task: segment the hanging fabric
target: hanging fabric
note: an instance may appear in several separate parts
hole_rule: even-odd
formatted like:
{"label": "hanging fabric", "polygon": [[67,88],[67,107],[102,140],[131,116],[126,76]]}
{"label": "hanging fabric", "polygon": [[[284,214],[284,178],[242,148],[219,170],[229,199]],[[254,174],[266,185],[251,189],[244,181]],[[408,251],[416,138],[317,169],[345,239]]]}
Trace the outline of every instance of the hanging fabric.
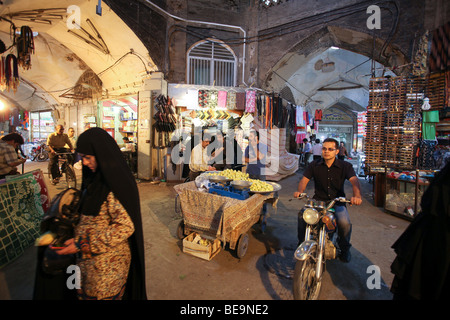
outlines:
{"label": "hanging fabric", "polygon": [[246,94],[246,101],[245,108],[245,112],[252,113],[254,113],[256,109],[256,92],[253,90],[247,90],[245,94]]}
{"label": "hanging fabric", "polygon": [[236,109],[239,110],[245,110],[245,92],[237,92],[236,95]]}
{"label": "hanging fabric", "polygon": [[19,84],[18,66],[17,59],[13,54],[8,54],[6,58],[5,65],[5,70],[6,88],[9,92],[12,89],[14,93],[16,92]]}
{"label": "hanging fabric", "polygon": [[220,108],[226,108],[227,106],[227,91],[224,91],[222,90],[218,92],[218,102],[217,106]]}
{"label": "hanging fabric", "polygon": [[226,106],[228,110],[235,110],[236,108],[236,92],[232,91],[231,91],[227,93],[227,102]]}
{"label": "hanging fabric", "polygon": [[218,91],[216,90],[208,90],[207,93],[207,107],[209,108],[213,108],[213,109],[217,107],[218,101]]}
{"label": "hanging fabric", "polygon": [[207,106],[208,102],[207,100],[208,96],[207,90],[198,90],[198,106],[201,108],[205,108]]}

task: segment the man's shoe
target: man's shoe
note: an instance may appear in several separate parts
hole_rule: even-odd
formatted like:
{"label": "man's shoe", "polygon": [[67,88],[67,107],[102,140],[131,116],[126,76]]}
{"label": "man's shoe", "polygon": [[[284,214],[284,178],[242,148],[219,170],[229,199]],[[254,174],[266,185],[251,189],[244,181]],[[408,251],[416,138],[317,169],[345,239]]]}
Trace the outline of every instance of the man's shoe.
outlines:
{"label": "man's shoe", "polygon": [[58,178],[56,178],[52,180],[52,184],[54,185],[58,184],[60,179]]}
{"label": "man's shoe", "polygon": [[339,260],[345,263],[349,263],[351,260],[351,254],[350,249],[349,249],[345,251],[341,251],[340,255],[339,256]]}

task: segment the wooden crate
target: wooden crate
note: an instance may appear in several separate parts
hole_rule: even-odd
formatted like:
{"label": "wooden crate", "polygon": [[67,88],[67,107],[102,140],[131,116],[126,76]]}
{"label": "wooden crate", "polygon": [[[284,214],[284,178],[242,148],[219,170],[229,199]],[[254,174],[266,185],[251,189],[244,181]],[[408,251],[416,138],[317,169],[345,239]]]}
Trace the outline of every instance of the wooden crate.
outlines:
{"label": "wooden crate", "polygon": [[210,244],[206,246],[195,242],[194,241],[199,234],[195,232],[193,232],[183,239],[183,252],[200,258],[209,261],[216,255],[220,252],[221,247],[220,244],[221,244],[220,239],[210,240]]}

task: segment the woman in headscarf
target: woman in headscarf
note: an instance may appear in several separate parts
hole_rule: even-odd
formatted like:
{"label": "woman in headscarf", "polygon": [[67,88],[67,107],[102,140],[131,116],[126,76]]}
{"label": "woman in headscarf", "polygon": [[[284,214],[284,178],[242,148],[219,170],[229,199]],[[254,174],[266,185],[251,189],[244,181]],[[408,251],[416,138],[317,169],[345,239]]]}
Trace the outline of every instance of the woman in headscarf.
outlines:
{"label": "woman in headscarf", "polygon": [[75,230],[75,237],[67,241],[64,249],[56,250],[60,254],[69,254],[77,252],[77,263],[81,271],[81,288],[78,293],[80,299],[146,299],[144,247],[140,207],[138,188],[134,178],[115,140],[104,130],[100,128],[91,128],[82,133],[77,140],[77,151],[82,159],[82,193],[80,208],[81,219]]}

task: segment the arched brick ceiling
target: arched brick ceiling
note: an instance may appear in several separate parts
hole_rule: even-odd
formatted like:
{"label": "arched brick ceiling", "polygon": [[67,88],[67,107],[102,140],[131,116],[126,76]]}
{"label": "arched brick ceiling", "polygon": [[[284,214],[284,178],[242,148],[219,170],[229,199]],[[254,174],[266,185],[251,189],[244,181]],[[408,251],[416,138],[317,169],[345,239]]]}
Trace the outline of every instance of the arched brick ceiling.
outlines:
{"label": "arched brick ceiling", "polygon": [[[318,109],[325,109],[339,103],[356,112],[364,110],[367,105],[369,96],[368,87],[372,72],[372,61],[375,68],[375,76],[388,75],[395,76],[394,73],[377,61],[373,62],[368,48],[370,36],[359,32],[337,28],[328,27],[294,45],[290,51],[283,56],[268,74],[265,87],[275,92],[280,92],[289,88],[293,96],[294,104],[308,106],[311,111]],[[404,57],[398,56],[392,60],[400,64],[404,63]],[[338,88],[349,88],[340,90]]]}
{"label": "arched brick ceiling", "polygon": [[[60,96],[65,93],[70,97],[74,87],[81,75],[91,69],[99,78],[103,87],[103,95],[107,92],[113,96],[134,92],[144,78],[148,77],[148,72],[157,70],[152,60],[143,44],[119,17],[105,4],[101,3],[102,15],[96,13],[98,1],[78,0],[53,0],[17,1],[5,0],[0,8],[0,38],[8,48],[12,43],[10,33],[11,27],[10,20],[20,30],[20,26],[29,26],[36,35],[34,39],[35,53],[31,55],[31,67],[28,71],[19,67],[19,76],[21,80],[17,92],[0,91],[0,95],[11,104],[26,110],[49,109],[57,105],[73,103],[73,99]],[[80,25],[91,37],[75,26],[72,31],[84,37],[84,40],[70,32],[67,23],[73,20],[75,11],[67,12],[67,8],[73,4],[80,9]],[[48,18],[49,13],[53,15],[46,24],[28,19],[30,14],[36,18],[36,10],[45,9],[41,18]],[[17,49],[13,47],[2,55],[10,53],[17,55]],[[93,46],[87,42],[103,44],[103,48]]]}

